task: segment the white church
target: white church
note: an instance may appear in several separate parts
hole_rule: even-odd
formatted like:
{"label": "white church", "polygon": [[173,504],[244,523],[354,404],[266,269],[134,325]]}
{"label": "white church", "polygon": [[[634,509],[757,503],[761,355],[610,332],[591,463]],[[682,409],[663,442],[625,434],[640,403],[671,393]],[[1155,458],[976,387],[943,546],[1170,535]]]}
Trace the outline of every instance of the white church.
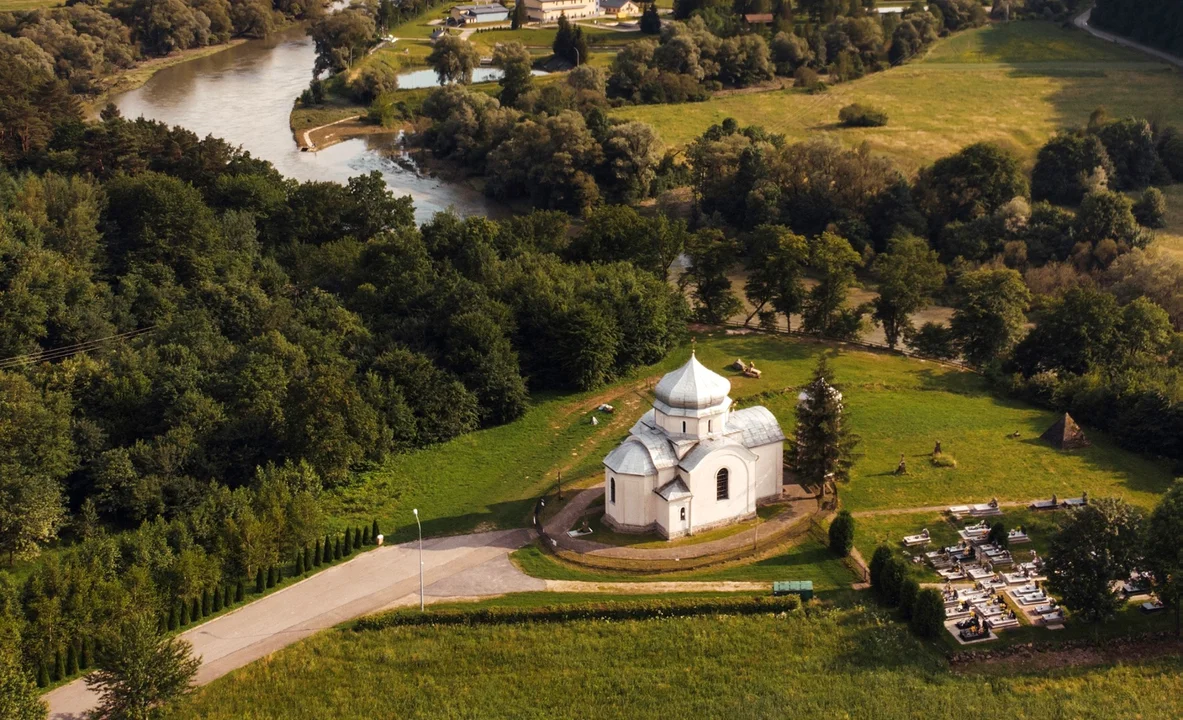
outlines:
{"label": "white church", "polygon": [[693,354],[685,365],[663,377],[656,387],[654,406],[631,428],[629,437],[605,457],[605,522],[617,531],[639,533],[654,532],[671,539],[756,516],[757,501],[781,494],[784,435],[772,412],[761,406],[732,410],[729,381],[701,364]]}

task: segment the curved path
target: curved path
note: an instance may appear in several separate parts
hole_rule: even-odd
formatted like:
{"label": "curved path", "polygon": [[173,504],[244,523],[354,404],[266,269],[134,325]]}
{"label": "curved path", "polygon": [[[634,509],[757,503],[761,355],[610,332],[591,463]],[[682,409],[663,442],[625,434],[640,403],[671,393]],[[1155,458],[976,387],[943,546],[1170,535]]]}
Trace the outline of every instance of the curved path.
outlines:
{"label": "curved path", "polygon": [[[389,607],[412,604],[418,600],[419,576],[417,543],[377,548],[182,633],[202,662],[196,681],[202,685],[312,634],[351,619]],[[508,560],[509,553],[530,541],[532,533],[522,529],[432,539],[423,541],[426,593],[432,601],[473,598],[519,591],[546,590],[547,582],[526,576]],[[51,720],[82,720],[97,699],[80,678],[45,695]]]}
{"label": "curved path", "polygon": [[1090,8],[1072,20],[1075,26],[1100,39],[1115,43],[1119,45],[1140,51],[1155,57],[1183,69],[1183,58],[1179,57],[1158,49],[1138,43],[1130,39],[1094,28],[1088,23],[1092,13]]}

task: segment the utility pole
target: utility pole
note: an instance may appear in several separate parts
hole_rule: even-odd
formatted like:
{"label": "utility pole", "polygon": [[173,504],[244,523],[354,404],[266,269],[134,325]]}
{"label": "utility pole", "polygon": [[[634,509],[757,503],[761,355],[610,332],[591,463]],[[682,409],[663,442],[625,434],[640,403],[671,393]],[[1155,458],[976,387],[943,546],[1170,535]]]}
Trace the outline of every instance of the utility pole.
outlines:
{"label": "utility pole", "polygon": [[416,507],[413,511],[417,524],[419,537],[419,559],[420,593],[420,608],[421,612],[425,612],[424,583],[424,567],[423,556],[422,533],[421,525],[418,511]]}

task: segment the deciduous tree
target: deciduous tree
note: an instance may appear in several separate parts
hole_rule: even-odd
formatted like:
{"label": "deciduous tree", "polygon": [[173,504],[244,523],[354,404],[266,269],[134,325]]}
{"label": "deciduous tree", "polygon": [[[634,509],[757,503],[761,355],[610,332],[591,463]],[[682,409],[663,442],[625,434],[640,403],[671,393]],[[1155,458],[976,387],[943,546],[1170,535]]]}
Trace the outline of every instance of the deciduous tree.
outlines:
{"label": "deciduous tree", "polygon": [[1142,559],[1145,521],[1144,511],[1120,500],[1111,498],[1090,499],[1089,505],[1072,512],[1052,540],[1045,563],[1050,588],[1060,596],[1062,604],[1084,621],[1094,623],[1111,619],[1123,602],[1113,590],[1114,582],[1127,579]]}
{"label": "deciduous tree", "polygon": [[192,657],[189,643],[177,637],[164,637],[157,632],[156,623],[149,613],[133,613],[119,624],[118,630],[104,640],[96,671],[86,677],[87,686],[100,697],[94,716],[108,720],[146,720],[189,691],[200,663],[199,659]]}
{"label": "deciduous tree", "polygon": [[889,241],[888,252],[877,256],[871,268],[878,280],[878,295],[872,303],[874,320],[882,325],[889,347],[895,348],[901,336],[908,336],[912,330],[911,316],[931,303],[933,294],[944,284],[946,272],[935,253],[924,240],[913,237],[901,237]]}

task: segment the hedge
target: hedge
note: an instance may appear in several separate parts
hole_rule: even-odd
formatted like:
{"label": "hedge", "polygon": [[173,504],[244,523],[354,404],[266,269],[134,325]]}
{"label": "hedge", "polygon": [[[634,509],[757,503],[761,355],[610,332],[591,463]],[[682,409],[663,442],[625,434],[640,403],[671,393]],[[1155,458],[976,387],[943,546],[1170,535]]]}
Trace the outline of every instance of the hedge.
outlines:
{"label": "hedge", "polygon": [[494,607],[467,609],[454,609],[428,613],[402,610],[360,619],[353,625],[356,631],[369,631],[402,626],[515,624],[533,622],[564,622],[580,620],[632,620],[665,617],[684,617],[718,614],[747,615],[795,611],[802,607],[798,596],[766,597],[731,597],[586,603],[522,608],[514,607]]}

